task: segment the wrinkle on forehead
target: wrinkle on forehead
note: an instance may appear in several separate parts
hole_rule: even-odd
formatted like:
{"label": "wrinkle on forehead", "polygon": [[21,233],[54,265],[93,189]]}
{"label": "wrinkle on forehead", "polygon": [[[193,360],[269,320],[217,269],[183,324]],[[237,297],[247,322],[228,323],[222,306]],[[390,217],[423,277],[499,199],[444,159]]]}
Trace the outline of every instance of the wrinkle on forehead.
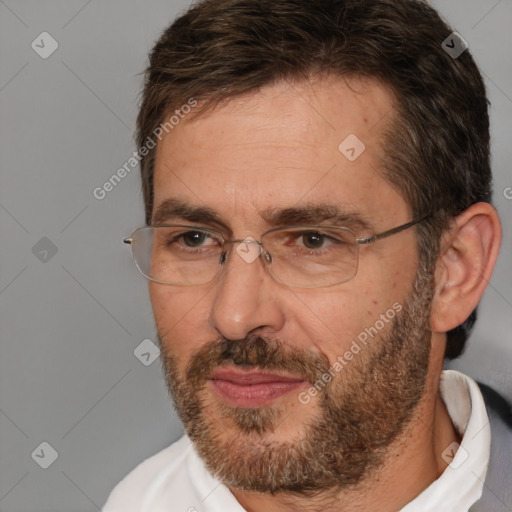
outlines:
{"label": "wrinkle on forehead", "polygon": [[[350,78],[327,77],[313,82],[282,82],[263,88],[257,92],[224,103],[194,118],[186,118],[158,143],[155,176],[155,206],[170,197],[184,197],[191,202],[200,203],[233,216],[254,220],[262,210],[273,207],[288,208],[298,204],[322,201],[339,204],[347,204],[369,217],[389,214],[391,218],[402,206],[403,198],[380,175],[383,133],[393,115],[393,96],[387,88],[374,80]],[[339,144],[351,134],[355,135],[365,143],[364,153],[355,161],[349,162],[339,150]]]}

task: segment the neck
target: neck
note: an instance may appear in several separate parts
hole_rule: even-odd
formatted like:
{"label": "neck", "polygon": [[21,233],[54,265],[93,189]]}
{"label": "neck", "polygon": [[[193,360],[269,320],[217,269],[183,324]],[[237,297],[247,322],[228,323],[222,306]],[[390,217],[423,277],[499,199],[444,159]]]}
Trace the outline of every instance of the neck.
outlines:
{"label": "neck", "polygon": [[361,483],[351,488],[320,491],[313,496],[306,497],[297,493],[280,493],[274,495],[242,491],[235,489],[230,490],[242,506],[248,512],[290,512],[298,510],[305,512],[359,512],[371,510],[382,512],[397,512],[417,496],[442,474],[448,464],[441,457],[443,450],[453,442],[460,442],[460,438],[454,428],[444,403],[439,393],[439,381],[443,361],[431,361],[431,368],[426,382],[424,394],[411,421],[401,436],[390,445],[384,463]]}

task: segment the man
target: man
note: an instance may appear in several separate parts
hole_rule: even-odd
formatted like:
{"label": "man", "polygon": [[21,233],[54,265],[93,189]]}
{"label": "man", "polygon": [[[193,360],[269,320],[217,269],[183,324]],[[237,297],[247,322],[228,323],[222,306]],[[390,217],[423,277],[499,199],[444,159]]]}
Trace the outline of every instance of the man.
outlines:
{"label": "man", "polygon": [[512,511],[510,468],[510,407],[500,396],[456,371],[443,371],[443,360],[460,355],[499,252],[501,224],[490,202],[489,131],[486,96],[482,79],[463,40],[450,30],[431,7],[419,0],[206,0],[198,3],[166,30],[150,55],[138,126],[147,225],[128,238],[139,270],[147,277],[167,381],[187,435],[139,466],[113,491],[104,512],[143,512],[406,511]]}

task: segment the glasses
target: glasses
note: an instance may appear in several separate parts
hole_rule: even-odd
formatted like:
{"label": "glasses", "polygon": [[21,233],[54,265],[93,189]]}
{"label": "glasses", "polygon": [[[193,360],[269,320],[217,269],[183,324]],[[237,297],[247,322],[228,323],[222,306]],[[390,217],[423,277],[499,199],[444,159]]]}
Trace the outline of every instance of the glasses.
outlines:
{"label": "glasses", "polygon": [[141,274],[151,281],[165,285],[188,286],[206,284],[212,281],[219,275],[233,253],[232,244],[239,244],[235,252],[249,264],[261,258],[270,275],[278,282],[291,287],[306,288],[326,287],[347,282],[356,276],[359,259],[359,246],[372,243],[405,230],[426,219],[426,216],[364,239],[359,238],[349,228],[333,226],[293,226],[273,229],[264,233],[259,242],[253,238],[226,240],[220,232],[191,225],[164,225],[141,227],[123,242],[131,245],[133,258]]}

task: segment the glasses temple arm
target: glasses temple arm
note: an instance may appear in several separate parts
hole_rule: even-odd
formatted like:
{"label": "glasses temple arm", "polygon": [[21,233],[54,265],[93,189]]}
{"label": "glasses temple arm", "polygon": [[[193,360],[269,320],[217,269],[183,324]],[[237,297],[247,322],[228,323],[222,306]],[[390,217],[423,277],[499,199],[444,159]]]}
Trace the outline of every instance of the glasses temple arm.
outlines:
{"label": "glasses temple arm", "polygon": [[357,239],[357,244],[368,244],[387,237],[405,230],[421,222],[429,217],[429,214],[423,217],[409,222],[405,224],[391,229],[382,233],[377,234],[367,238]]}

